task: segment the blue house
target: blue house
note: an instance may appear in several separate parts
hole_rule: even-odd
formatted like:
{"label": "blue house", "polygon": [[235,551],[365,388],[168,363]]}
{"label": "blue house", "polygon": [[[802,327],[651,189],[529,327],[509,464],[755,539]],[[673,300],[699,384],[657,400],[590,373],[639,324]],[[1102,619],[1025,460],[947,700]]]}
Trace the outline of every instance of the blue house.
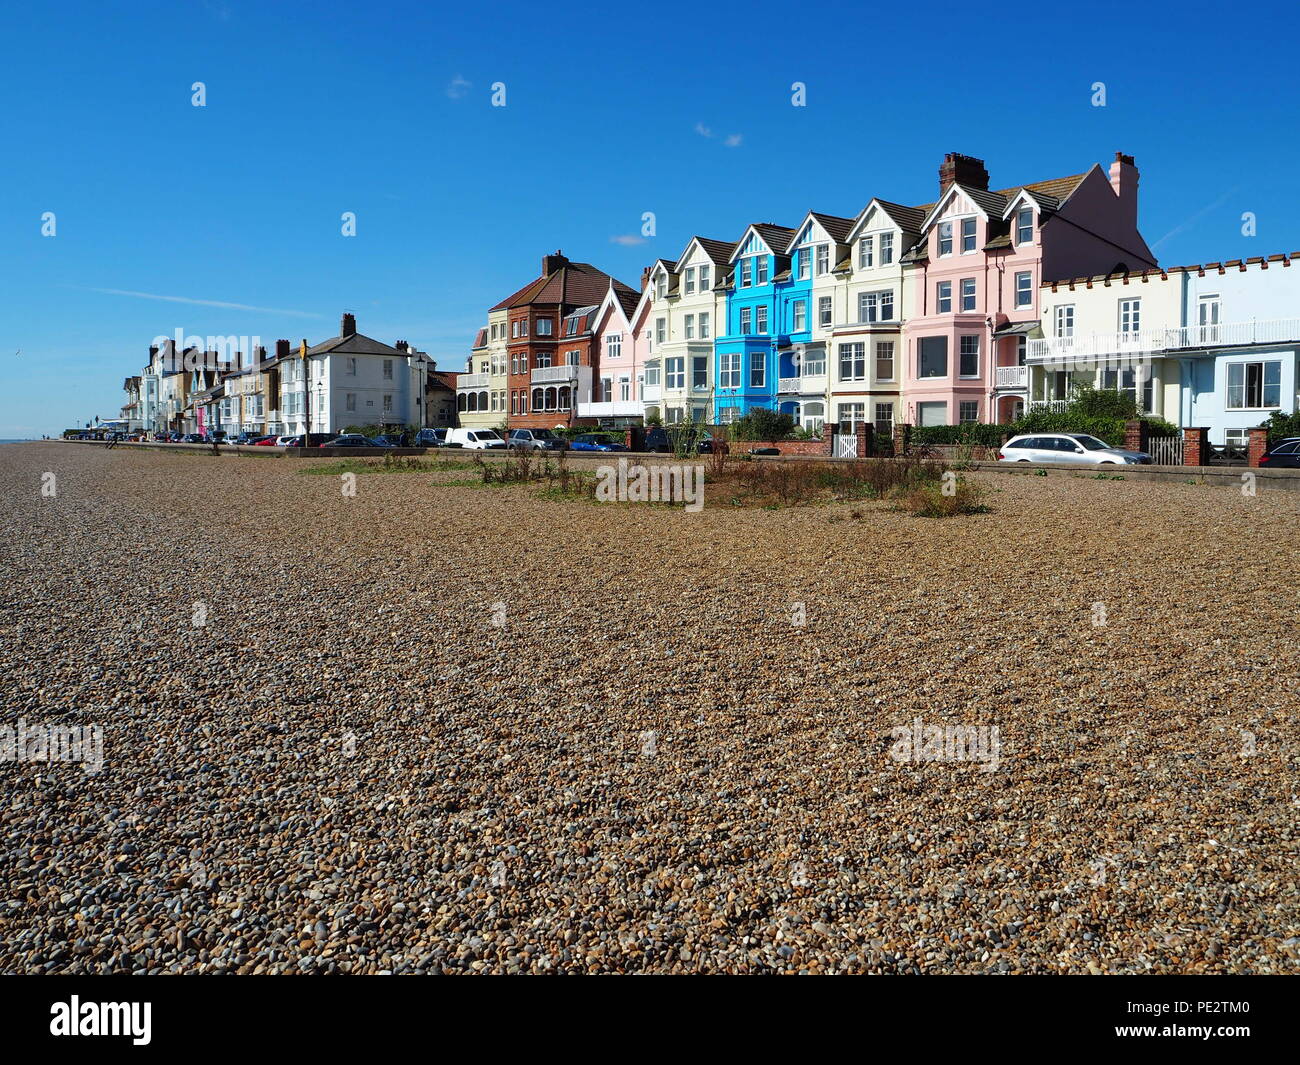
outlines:
{"label": "blue house", "polygon": [[720,331],[715,341],[715,418],[726,425],[757,406],[775,411],[777,404],[779,370],[777,352],[789,344],[789,326],[793,312],[793,293],[800,285],[804,290],[805,319],[810,280],[796,281],[797,265],[793,267],[788,252],[796,231],[769,223],[750,224],[730,257],[731,274],[727,290],[725,331]]}

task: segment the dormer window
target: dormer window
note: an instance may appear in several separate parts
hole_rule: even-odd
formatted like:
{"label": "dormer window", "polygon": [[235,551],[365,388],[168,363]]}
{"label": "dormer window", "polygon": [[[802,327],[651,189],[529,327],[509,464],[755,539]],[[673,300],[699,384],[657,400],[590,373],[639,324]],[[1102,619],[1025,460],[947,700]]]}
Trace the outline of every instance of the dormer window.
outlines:
{"label": "dormer window", "polygon": [[938,232],[938,253],[940,257],[951,255],[953,251],[953,224],[950,220],[939,223]]}
{"label": "dormer window", "polygon": [[1016,241],[1017,245],[1033,243],[1033,213],[1031,208],[1023,207],[1017,212],[1016,221]]}
{"label": "dormer window", "polygon": [[976,218],[966,218],[961,221],[961,249],[963,254],[974,252],[976,249]]}
{"label": "dormer window", "polygon": [[666,297],[667,285],[667,278],[661,273],[656,280],[656,298],[661,300]]}
{"label": "dormer window", "polygon": [[756,284],[761,285],[767,284],[768,279],[768,260],[766,256],[760,256],[756,258],[757,268],[757,277]]}
{"label": "dormer window", "polygon": [[690,295],[695,293],[696,277],[696,271],[694,267],[686,268],[684,275],[685,293]]}
{"label": "dormer window", "polygon": [[892,264],[894,255],[894,234],[889,232],[879,234],[880,263],[882,266]]}
{"label": "dormer window", "polygon": [[709,290],[711,286],[710,275],[710,265],[702,265],[698,268],[699,276],[699,291],[705,292]]}
{"label": "dormer window", "polygon": [[859,244],[858,267],[861,269],[871,268],[874,264],[874,254],[873,237],[867,236],[860,239]]}
{"label": "dormer window", "polygon": [[820,244],[816,246],[816,266],[815,271],[817,276],[822,276],[829,272],[829,244]]}
{"label": "dormer window", "polygon": [[800,280],[808,279],[810,274],[810,264],[811,248],[805,248],[795,252],[798,269],[797,275]]}
{"label": "dormer window", "polygon": [[752,266],[753,260],[746,258],[741,261],[741,266],[740,287],[749,287],[752,283]]}
{"label": "dormer window", "polygon": [[576,318],[569,318],[566,322],[566,336],[576,335],[578,322]]}

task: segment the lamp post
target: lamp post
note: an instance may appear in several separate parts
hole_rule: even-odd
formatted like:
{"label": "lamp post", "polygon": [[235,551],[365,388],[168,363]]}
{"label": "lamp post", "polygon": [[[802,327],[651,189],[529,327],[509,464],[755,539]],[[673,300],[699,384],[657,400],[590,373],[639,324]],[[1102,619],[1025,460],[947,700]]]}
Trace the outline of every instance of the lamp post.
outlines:
{"label": "lamp post", "polygon": [[304,424],[303,447],[311,446],[309,439],[311,425],[308,348],[307,341],[303,337],[300,347],[300,357],[302,362],[304,407]]}

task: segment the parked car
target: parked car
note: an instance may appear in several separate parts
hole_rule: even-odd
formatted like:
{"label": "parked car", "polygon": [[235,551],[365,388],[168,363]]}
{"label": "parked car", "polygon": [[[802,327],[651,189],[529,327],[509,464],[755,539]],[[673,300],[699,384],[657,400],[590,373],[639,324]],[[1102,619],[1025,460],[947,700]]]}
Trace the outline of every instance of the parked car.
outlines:
{"label": "parked car", "polygon": [[1271,469],[1292,468],[1300,468],[1300,438],[1286,438],[1259,459],[1261,468],[1266,466]]}
{"label": "parked car", "polygon": [[278,442],[281,438],[273,435],[261,436],[249,441],[255,446],[276,446]]}
{"label": "parked car", "polygon": [[195,433],[184,434],[180,442],[195,444],[200,444],[209,442],[203,434]]}
{"label": "parked car", "polygon": [[385,447],[402,447],[403,445],[401,436],[394,434],[382,434],[371,438],[372,446]]}
{"label": "parked car", "polygon": [[[697,446],[697,453],[702,454],[708,454],[713,453],[715,446],[715,441],[711,436],[706,434],[704,438],[698,441]],[[730,449],[729,444],[725,441],[718,441],[716,445],[722,454],[729,453]],[[765,453],[764,449],[758,449],[758,453]],[[766,449],[778,453],[780,452],[776,449]],[[752,449],[751,453],[755,453]]]}
{"label": "parked car", "polygon": [[421,447],[445,447],[448,430],[444,428],[424,428],[417,433],[414,442],[414,446]]}
{"label": "parked car", "polygon": [[223,441],[231,444],[242,446],[256,444],[260,439],[264,438],[264,434],[250,431],[245,431],[238,434],[231,439]]}
{"label": "parked car", "polygon": [[206,442],[215,442],[221,444],[227,444],[237,442],[230,440],[228,432],[219,430],[207,435]]}
{"label": "parked car", "polygon": [[509,448],[524,450],[562,450],[568,445],[548,429],[541,429],[516,429],[510,432],[507,438],[507,444]]}
{"label": "parked car", "polygon": [[999,456],[1001,462],[1030,462],[1092,465],[1103,464],[1152,464],[1151,456],[1144,452],[1115,448],[1096,437],[1080,433],[1036,433],[1017,435],[1000,447]]}
{"label": "parked car", "polygon": [[374,446],[371,439],[361,434],[343,434],[325,442],[322,446],[326,447],[347,448],[357,448]]}
{"label": "parked car", "polygon": [[447,446],[458,446],[468,449],[482,450],[487,449],[505,449],[506,443],[494,429],[476,429],[454,428],[447,433]]}
{"label": "parked car", "polygon": [[628,451],[626,445],[602,434],[594,433],[588,433],[574,437],[569,446],[576,451],[590,451],[605,452]]}
{"label": "parked car", "polygon": [[652,453],[672,453],[674,448],[666,430],[660,426],[654,426],[646,430],[643,443],[643,450]]}

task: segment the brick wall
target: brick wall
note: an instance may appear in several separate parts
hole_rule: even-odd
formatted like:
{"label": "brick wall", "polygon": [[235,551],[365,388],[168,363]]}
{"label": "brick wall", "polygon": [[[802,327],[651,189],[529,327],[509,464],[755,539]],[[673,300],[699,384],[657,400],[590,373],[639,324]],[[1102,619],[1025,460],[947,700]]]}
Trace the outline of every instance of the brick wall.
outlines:
{"label": "brick wall", "polygon": [[1195,428],[1185,428],[1183,432],[1184,451],[1183,458],[1183,464],[1187,466],[1205,466],[1208,460],[1208,428],[1199,427]]}
{"label": "brick wall", "polygon": [[1268,452],[1267,429],[1261,428],[1248,429],[1248,452],[1247,463],[1248,467],[1259,467],[1261,458]]}

